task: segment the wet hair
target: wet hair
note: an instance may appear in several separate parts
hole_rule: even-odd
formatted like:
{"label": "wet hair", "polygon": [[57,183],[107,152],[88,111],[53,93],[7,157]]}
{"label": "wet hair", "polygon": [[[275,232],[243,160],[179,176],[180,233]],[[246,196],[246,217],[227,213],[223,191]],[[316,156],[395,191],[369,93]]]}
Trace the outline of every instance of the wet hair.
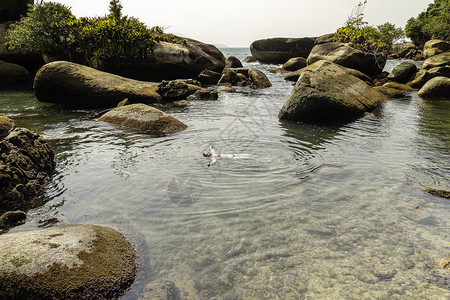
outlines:
{"label": "wet hair", "polygon": [[203,153],[203,156],[206,157],[211,157],[212,155],[212,153],[208,152]]}

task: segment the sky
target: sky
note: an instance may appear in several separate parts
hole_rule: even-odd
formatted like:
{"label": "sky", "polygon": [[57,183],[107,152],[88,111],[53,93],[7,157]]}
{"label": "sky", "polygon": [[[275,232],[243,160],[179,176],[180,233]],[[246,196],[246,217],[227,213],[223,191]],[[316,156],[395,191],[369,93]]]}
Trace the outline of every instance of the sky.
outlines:
{"label": "sky", "polygon": [[[253,41],[266,38],[279,37],[313,37],[336,31],[346,20],[360,0],[261,0],[257,1],[241,0],[186,0],[122,0],[123,14],[136,17],[150,27],[159,26],[166,28],[165,32],[172,33],[204,42],[209,44],[224,45],[231,47],[249,47]],[[366,21],[371,25],[377,25],[389,22],[404,28],[408,19],[416,16],[426,8],[434,0],[368,0],[364,12]],[[70,6],[74,16],[81,17],[105,16],[108,12],[109,0],[51,0]]]}

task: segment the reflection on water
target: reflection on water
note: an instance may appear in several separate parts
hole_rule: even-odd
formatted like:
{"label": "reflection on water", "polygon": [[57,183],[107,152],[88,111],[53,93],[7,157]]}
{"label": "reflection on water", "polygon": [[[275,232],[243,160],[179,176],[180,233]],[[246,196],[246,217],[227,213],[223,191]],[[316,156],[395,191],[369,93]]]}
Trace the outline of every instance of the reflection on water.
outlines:
{"label": "reflection on water", "polygon": [[[0,93],[1,111],[15,118],[20,125],[42,133],[57,153],[57,175],[46,191],[45,206],[30,210],[30,221],[21,228],[67,223],[91,223],[115,226],[135,233],[139,242],[147,244],[139,250],[145,262],[143,280],[123,299],[133,299],[146,281],[171,280],[178,286],[186,299],[336,299],[340,298],[413,299],[450,298],[448,280],[436,277],[428,268],[430,260],[448,254],[449,245],[449,202],[423,192],[423,186],[434,185],[450,188],[449,104],[444,102],[424,102],[412,92],[403,99],[386,102],[373,114],[342,126],[318,126],[280,122],[276,115],[293,87],[278,75],[268,74],[274,87],[264,90],[241,90],[233,94],[220,94],[218,101],[199,101],[186,108],[167,111],[189,126],[187,130],[170,136],[155,138],[91,119],[98,112],[66,110],[53,105],[38,103],[30,93]],[[252,153],[252,159],[223,159],[208,168],[209,159],[202,156],[212,144],[221,153]]]}

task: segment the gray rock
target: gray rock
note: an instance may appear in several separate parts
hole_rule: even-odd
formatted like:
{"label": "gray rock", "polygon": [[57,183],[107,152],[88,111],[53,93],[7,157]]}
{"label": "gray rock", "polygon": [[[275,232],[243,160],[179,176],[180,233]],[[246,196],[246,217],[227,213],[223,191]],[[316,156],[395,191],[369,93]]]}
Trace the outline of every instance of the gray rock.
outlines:
{"label": "gray rock", "polygon": [[150,283],[145,287],[143,292],[139,298],[139,300],[176,300],[180,299],[180,292],[173,282],[169,281],[160,281],[158,282]]}
{"label": "gray rock", "polygon": [[315,44],[316,45],[323,44],[336,41],[335,40],[334,38],[335,34],[336,33],[331,33],[320,36],[316,39]]}
{"label": "gray rock", "polygon": [[293,90],[278,115],[280,119],[285,120],[303,122],[327,122],[339,120],[351,120],[361,116],[365,113],[374,110],[385,98],[385,96],[372,88],[363,81],[353,75],[345,68],[331,62],[322,60],[315,63],[304,69],[299,78]]}
{"label": "gray rock", "polygon": [[266,75],[261,71],[254,68],[229,68],[225,74],[223,74],[218,84],[221,85],[229,85],[248,86],[256,88],[266,88],[272,86],[272,85]]}
{"label": "gray rock", "polygon": [[257,60],[263,63],[283,64],[291,58],[296,57],[307,57],[311,51],[314,45],[316,38],[272,38],[268,39],[258,40],[251,44],[250,49],[253,57]]}
{"label": "gray rock", "polygon": [[422,66],[422,69],[428,70],[436,67],[440,67],[448,65],[450,65],[450,52],[446,52],[446,53],[439,54],[429,58],[425,60],[425,61]]}
{"label": "gray rock", "polygon": [[34,83],[35,94],[38,100],[42,102],[53,102],[82,108],[89,107],[113,107],[127,97],[131,103],[143,103],[148,104],[161,102],[162,98],[156,91],[158,83],[139,81],[96,70],[86,66],[64,61],[57,61],[43,66],[36,75]]}
{"label": "gray rock", "polygon": [[0,61],[0,86],[8,86],[28,81],[30,78],[28,71],[23,67],[16,64],[5,62],[1,60]]}
{"label": "gray rock", "polygon": [[46,183],[49,179],[54,170],[54,154],[49,145],[42,140],[39,136],[24,128],[16,128],[8,134],[5,138],[0,140],[0,213],[17,209],[27,205],[29,201],[33,200],[33,197],[41,191],[42,185]]}
{"label": "gray rock", "polygon": [[307,64],[310,65],[320,60],[327,60],[348,68],[356,69],[369,76],[380,74],[386,62],[386,58],[383,54],[375,55],[358,50],[339,42],[333,42],[329,43],[317,45],[312,49],[310,54],[307,59]]}
{"label": "gray rock", "polygon": [[405,96],[405,91],[399,90],[388,86],[384,86],[378,86],[374,87],[374,89],[380,92],[389,98],[395,98],[393,99],[401,98]]}
{"label": "gray rock", "polygon": [[437,77],[433,78],[426,83],[418,92],[418,95],[423,98],[438,99],[450,99],[450,78],[440,76],[442,77]]}
{"label": "gray rock", "polygon": [[258,61],[252,56],[248,56],[242,61],[245,63],[253,63]]}
{"label": "gray rock", "polygon": [[240,60],[237,58],[233,56],[231,56],[227,58],[225,62],[225,66],[223,70],[225,72],[227,69],[232,68],[242,68],[243,66]]}
{"label": "gray rock", "polygon": [[188,84],[182,81],[176,80],[172,80],[174,81],[163,81],[159,84],[157,89],[156,92],[165,100],[179,100],[186,99],[186,98],[189,94],[189,88]]}
{"label": "gray rock", "polygon": [[414,88],[418,88],[420,89],[426,82],[432,78],[431,74],[426,70],[425,69],[421,69],[415,74],[411,81],[408,82],[408,86],[409,85]]}
{"label": "gray rock", "polygon": [[269,80],[265,74],[261,71],[257,69],[253,68],[249,68],[248,72],[250,80],[251,81],[253,86],[259,88],[267,88],[272,86],[271,82]]}
{"label": "gray rock", "polygon": [[287,71],[295,71],[303,68],[307,66],[306,61],[306,59],[302,57],[295,57],[297,58],[292,58],[288,60],[284,65],[283,63],[282,69],[286,70]]}
{"label": "gray rock", "polygon": [[200,89],[193,94],[188,97],[187,100],[216,100],[218,99],[218,95],[217,91],[209,89]]}
{"label": "gray rock", "polygon": [[442,40],[430,40],[425,43],[423,51],[423,55],[425,59],[429,58],[438,54],[440,54],[446,52],[450,50],[450,43],[446,41]]}
{"label": "gray rock", "polygon": [[395,67],[391,72],[388,77],[389,80],[401,83],[405,83],[408,82],[417,71],[417,68],[415,64],[406,62],[403,62]]}
{"label": "gray rock", "polygon": [[98,120],[107,122],[136,129],[150,134],[159,135],[177,132],[186,129],[186,125],[176,119],[153,107],[143,104],[132,104],[113,109],[101,116]]}
{"label": "gray rock", "polygon": [[394,44],[392,47],[392,54],[396,56],[394,57],[401,58],[405,58],[411,51],[415,51],[416,49],[416,47],[414,43],[410,42],[406,42],[402,43]]}
{"label": "gray rock", "polygon": [[201,83],[213,85],[215,85],[218,83],[222,76],[222,74],[220,73],[209,70],[204,70],[199,74],[198,79]]}
{"label": "gray rock", "polygon": [[[361,72],[357,70],[349,68],[346,68],[348,72],[352,74],[354,76],[366,82],[372,83],[372,79],[368,76]],[[288,74],[284,77],[285,80],[292,81],[296,82],[300,76],[304,69],[304,68]]]}
{"label": "gray rock", "polygon": [[136,254],[130,243],[126,241],[120,233],[110,228],[90,225],[63,225],[40,230],[11,233],[0,236],[0,299],[111,299],[116,298],[125,292],[131,285],[134,280],[136,268],[135,258]]}

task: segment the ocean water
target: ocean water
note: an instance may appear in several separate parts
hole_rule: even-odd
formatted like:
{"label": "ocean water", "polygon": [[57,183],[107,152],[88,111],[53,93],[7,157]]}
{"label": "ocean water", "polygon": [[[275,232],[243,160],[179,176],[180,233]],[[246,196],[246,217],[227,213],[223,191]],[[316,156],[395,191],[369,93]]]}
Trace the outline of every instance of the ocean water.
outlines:
{"label": "ocean water", "polygon": [[[87,223],[111,226],[120,230],[137,245],[140,263],[137,281],[123,299],[135,299],[145,284],[162,280],[172,280],[180,290],[182,299],[448,299],[450,295],[449,276],[429,269],[433,260],[450,254],[450,201],[423,192],[426,187],[450,188],[450,101],[422,101],[413,90],[401,99],[386,101],[374,113],[344,125],[308,125],[279,121],[277,114],[294,86],[280,75],[268,73],[267,69],[279,66],[253,63],[244,65],[264,70],[274,87],[261,90],[238,88],[236,93],[219,93],[218,101],[194,101],[186,108],[162,107],[166,111],[189,126],[185,131],[157,138],[95,120],[96,111],[67,109],[56,105],[37,102],[31,91],[0,91],[0,111],[15,119],[19,125],[40,133],[56,151],[57,172],[37,205],[29,210],[28,222],[12,231],[63,224]],[[219,153],[250,154],[250,159],[219,159],[211,167],[207,166],[210,160],[202,155],[212,144]],[[224,54],[242,59],[251,54],[244,48],[224,48]],[[389,61],[387,68],[392,68],[400,61]]]}

